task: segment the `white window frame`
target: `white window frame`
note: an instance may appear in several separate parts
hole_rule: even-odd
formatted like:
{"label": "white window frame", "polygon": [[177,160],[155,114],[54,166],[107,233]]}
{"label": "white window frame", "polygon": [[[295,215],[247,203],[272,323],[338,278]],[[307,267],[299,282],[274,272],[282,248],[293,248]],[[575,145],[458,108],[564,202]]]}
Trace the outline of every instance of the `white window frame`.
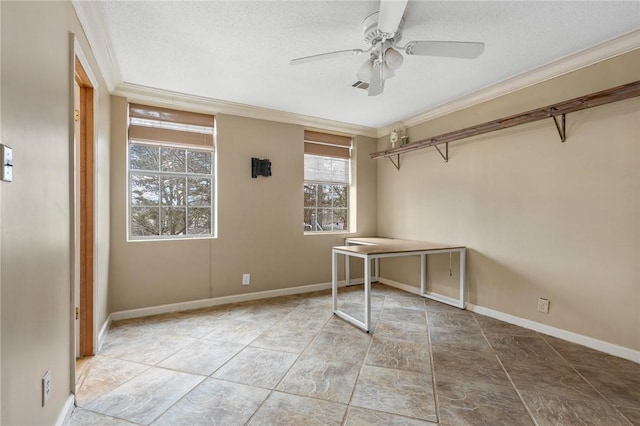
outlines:
{"label": "white window frame", "polygon": [[[353,225],[351,219],[352,215],[351,211],[352,207],[351,193],[352,195],[352,158],[338,158],[346,162],[348,166],[347,177],[348,181],[328,181],[313,179],[308,180],[303,177],[303,192],[306,185],[319,185],[344,186],[346,190],[346,207],[337,207],[340,209],[344,209],[347,223],[346,229],[316,230],[307,230],[303,219],[303,225],[305,226],[304,235],[316,235],[339,234],[346,234],[350,233]],[[316,187],[316,195],[315,199],[316,203],[315,208],[317,217],[317,211],[326,207],[317,206],[319,198],[318,195],[317,186]],[[304,153],[304,159],[308,155],[318,157],[322,157],[334,159],[339,159],[334,157],[314,154],[310,154]],[[303,201],[303,211],[309,209],[308,207],[304,205],[304,199]]]}
{"label": "white window frame", "polygon": [[[133,242],[146,241],[184,240],[197,239],[208,239],[217,238],[217,153],[215,147],[196,145],[174,144],[162,142],[152,142],[129,139],[127,145],[127,159],[126,159],[127,171],[127,241]],[[162,207],[169,207],[161,205],[161,191],[159,194],[159,204],[151,206],[159,209],[158,223],[159,229],[159,235],[135,236],[131,234],[133,226],[132,219],[132,206],[132,196],[131,179],[134,174],[144,174],[161,176],[196,177],[207,177],[211,179],[211,204],[209,208],[211,209],[211,233],[205,234],[161,235],[161,221]],[[188,151],[207,151],[211,153],[211,174],[201,174],[161,171],[160,168],[156,171],[132,169],[130,163],[131,155],[130,150],[133,145],[144,145],[161,149],[162,147],[180,149]],[[188,213],[189,205],[185,204],[185,214],[188,225]],[[193,206],[196,208],[204,208],[200,206]]]}

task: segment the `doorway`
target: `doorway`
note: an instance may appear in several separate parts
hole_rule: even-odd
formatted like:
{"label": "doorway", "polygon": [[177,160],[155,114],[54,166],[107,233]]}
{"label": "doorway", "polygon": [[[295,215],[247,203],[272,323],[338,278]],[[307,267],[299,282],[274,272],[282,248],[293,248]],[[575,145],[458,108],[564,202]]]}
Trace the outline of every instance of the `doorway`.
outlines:
{"label": "doorway", "polygon": [[76,247],[74,255],[76,260],[74,287],[75,297],[75,349],[76,358],[80,358],[94,355],[94,252],[94,122],[94,85],[82,63],[76,55],[74,62],[75,75],[74,80],[74,129],[76,173],[75,178],[75,241]]}

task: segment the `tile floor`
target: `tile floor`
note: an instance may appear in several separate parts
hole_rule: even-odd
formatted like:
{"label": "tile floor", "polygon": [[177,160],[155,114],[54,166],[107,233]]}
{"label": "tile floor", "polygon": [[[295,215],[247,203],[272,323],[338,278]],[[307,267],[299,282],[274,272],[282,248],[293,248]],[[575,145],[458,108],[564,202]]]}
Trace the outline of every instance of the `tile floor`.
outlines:
{"label": "tile floor", "polygon": [[[99,355],[78,362],[77,405],[69,425],[245,425],[427,425],[640,425],[640,365],[509,324],[437,303],[390,287],[375,284],[372,293],[374,333],[366,334],[331,314],[331,293],[327,291],[208,308],[114,323]],[[341,290],[340,300],[343,310],[363,318],[361,285]]]}

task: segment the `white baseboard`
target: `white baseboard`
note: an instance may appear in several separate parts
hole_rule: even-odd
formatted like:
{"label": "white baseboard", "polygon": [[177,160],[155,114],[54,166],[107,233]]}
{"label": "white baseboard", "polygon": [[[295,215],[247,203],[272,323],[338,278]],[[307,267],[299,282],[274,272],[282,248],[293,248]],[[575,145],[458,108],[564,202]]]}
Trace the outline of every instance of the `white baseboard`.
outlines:
{"label": "white baseboard", "polygon": [[70,394],[65,403],[56,421],[55,426],[61,426],[67,424],[69,420],[75,407],[75,398],[73,394]]}
{"label": "white baseboard", "polygon": [[468,303],[467,309],[476,313],[539,332],[548,335],[585,346],[593,349],[636,362],[640,364],[640,352],[632,349],[579,334],[569,331],[508,314],[488,308]]}
{"label": "white baseboard", "polygon": [[100,329],[98,335],[98,339],[96,351],[95,350],[96,354],[100,352],[101,349],[108,334],[109,330],[112,320],[112,316],[110,313],[109,315],[104,323]]}
{"label": "white baseboard", "polygon": [[[173,312],[204,308],[213,306],[268,298],[312,292],[331,289],[331,282],[280,289],[242,294],[190,301],[151,307],[128,310],[124,311],[112,312],[109,317],[114,321],[148,316]],[[352,279],[349,283],[356,284],[362,284],[364,279]],[[343,281],[339,281],[338,286],[343,287],[346,283]]]}

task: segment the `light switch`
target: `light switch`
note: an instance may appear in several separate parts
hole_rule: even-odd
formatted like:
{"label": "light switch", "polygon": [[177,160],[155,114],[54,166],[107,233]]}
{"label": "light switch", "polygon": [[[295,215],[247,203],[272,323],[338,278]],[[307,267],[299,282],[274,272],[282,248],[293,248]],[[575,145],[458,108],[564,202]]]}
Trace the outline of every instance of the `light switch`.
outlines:
{"label": "light switch", "polygon": [[0,144],[1,173],[1,177],[3,181],[12,182],[13,171],[12,148],[5,145]]}

